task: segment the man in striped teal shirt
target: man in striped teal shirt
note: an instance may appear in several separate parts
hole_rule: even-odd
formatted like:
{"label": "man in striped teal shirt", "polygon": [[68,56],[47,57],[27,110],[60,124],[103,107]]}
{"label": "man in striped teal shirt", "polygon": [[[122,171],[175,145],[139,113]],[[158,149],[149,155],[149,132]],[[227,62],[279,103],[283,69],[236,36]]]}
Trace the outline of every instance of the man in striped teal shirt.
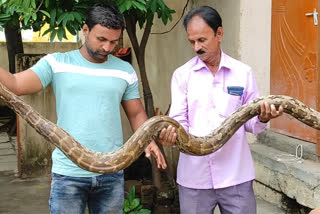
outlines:
{"label": "man in striped teal shirt", "polygon": [[[120,113],[121,104],[134,131],[148,118],[141,103],[138,88],[138,81],[136,73],[130,64],[110,54],[113,50],[120,36],[124,26],[123,17],[115,7],[108,5],[95,5],[89,12],[83,28],[85,43],[80,49],[64,53],[49,54],[28,70],[13,75],[0,68],[0,81],[17,95],[36,93],[52,83],[56,99],[57,124],[84,146],[91,150],[98,152],[111,152],[122,146],[123,140]],[[84,212],[87,205],[90,213],[122,213],[124,197],[124,184],[123,171],[102,175],[84,170],[80,168],[66,157],[57,147],[53,153],[52,180],[49,204],[51,213],[58,213],[79,214]],[[164,158],[156,144],[152,142],[145,150],[147,158],[151,153],[155,156],[159,168],[167,168]]]}

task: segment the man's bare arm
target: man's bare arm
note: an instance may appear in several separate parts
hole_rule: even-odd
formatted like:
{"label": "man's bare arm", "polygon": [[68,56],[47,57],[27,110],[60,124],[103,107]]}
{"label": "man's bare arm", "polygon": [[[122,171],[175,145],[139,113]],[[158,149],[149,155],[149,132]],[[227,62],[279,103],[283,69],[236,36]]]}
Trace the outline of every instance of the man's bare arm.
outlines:
{"label": "man's bare arm", "polygon": [[12,74],[4,69],[0,67],[0,82],[11,91],[17,95],[22,95],[31,94],[39,91],[42,89],[42,85],[40,80],[36,74],[33,71],[29,69],[18,73]]}

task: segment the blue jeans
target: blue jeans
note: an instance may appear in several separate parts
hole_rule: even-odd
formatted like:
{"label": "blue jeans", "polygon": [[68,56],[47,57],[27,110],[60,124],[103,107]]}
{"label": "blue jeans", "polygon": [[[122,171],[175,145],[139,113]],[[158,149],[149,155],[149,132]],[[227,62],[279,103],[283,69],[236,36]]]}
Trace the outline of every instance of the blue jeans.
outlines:
{"label": "blue jeans", "polygon": [[58,174],[52,172],[52,179],[50,197],[49,202],[51,214],[84,214],[87,205],[90,214],[105,214],[109,213],[114,214],[122,214],[124,199],[124,180],[123,171],[120,172],[92,177],[71,177]]}

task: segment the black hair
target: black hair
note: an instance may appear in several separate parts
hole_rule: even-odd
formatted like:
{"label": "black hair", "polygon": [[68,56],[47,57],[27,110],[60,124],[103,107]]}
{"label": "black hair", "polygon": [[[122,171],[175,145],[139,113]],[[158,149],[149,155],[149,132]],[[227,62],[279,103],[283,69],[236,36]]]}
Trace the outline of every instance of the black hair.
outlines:
{"label": "black hair", "polygon": [[107,4],[98,3],[100,4],[95,4],[89,11],[85,22],[88,26],[89,30],[91,30],[95,25],[99,24],[110,29],[123,29],[124,27],[124,21],[123,16],[118,9],[114,6],[110,4],[106,5]]}
{"label": "black hair", "polygon": [[200,7],[192,9],[193,10],[189,11],[187,15],[185,16],[183,24],[185,29],[186,30],[187,30],[188,24],[193,17],[196,16],[200,16],[213,30],[215,34],[216,34],[218,27],[222,27],[222,20],[219,14],[214,8],[207,6],[200,6]]}

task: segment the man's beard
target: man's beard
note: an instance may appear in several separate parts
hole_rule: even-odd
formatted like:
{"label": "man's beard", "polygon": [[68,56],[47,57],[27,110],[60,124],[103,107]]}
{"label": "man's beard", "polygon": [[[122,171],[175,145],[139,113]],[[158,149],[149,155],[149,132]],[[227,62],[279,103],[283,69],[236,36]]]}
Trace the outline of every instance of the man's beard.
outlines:
{"label": "man's beard", "polygon": [[110,54],[110,52],[100,51],[102,50],[93,51],[86,43],[86,48],[89,55],[94,59],[98,61],[106,60],[107,59],[109,54]]}

